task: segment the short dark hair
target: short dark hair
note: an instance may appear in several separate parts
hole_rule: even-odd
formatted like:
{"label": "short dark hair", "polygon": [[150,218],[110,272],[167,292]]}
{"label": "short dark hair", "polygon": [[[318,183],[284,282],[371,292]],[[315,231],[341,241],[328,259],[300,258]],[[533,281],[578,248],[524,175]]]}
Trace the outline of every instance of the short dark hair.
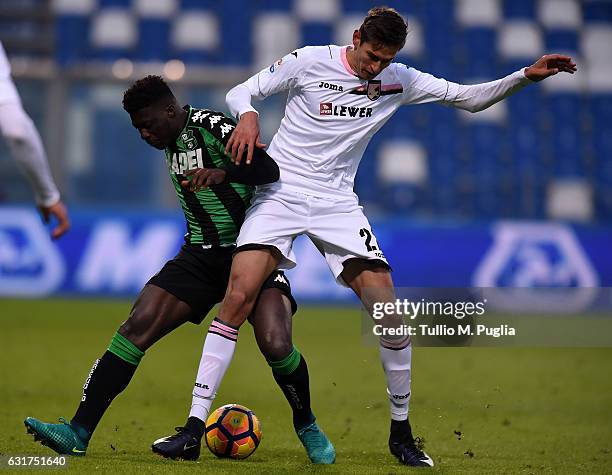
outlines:
{"label": "short dark hair", "polygon": [[134,83],[130,88],[125,91],[122,102],[124,110],[130,114],[132,114],[165,98],[174,99],[174,95],[167,84],[161,76],[153,75],[148,75]]}
{"label": "short dark hair", "polygon": [[369,42],[374,45],[382,45],[402,48],[406,40],[408,27],[406,22],[400,14],[395,9],[384,6],[376,7],[369,10],[367,15],[359,29],[361,42]]}

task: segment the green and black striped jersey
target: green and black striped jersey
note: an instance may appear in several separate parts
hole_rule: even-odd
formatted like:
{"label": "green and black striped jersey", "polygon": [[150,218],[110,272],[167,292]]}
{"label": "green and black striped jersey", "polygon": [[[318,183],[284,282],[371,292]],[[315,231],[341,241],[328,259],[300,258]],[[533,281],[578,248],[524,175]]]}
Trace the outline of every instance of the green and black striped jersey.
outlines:
{"label": "green and black striped jersey", "polygon": [[235,126],[234,122],[219,112],[185,106],[188,116],[186,124],[175,143],[165,149],[166,159],[171,178],[186,219],[187,226],[186,243],[210,246],[227,246],[235,243],[240,228],[244,220],[246,210],[252,197],[253,187],[248,185],[233,183],[214,185],[194,193],[180,186],[180,182],[185,180],[184,171],[197,168],[224,168],[230,164],[230,157],[225,154],[225,146]]}

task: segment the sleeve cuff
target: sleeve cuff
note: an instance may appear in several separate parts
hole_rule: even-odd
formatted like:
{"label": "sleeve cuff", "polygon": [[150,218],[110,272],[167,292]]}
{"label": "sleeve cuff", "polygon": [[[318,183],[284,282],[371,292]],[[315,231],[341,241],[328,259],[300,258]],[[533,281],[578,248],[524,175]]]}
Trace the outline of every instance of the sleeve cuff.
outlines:
{"label": "sleeve cuff", "polygon": [[50,207],[54,205],[60,201],[60,194],[59,192],[55,192],[45,197],[36,196],[36,202],[39,207],[43,207],[46,208]]}
{"label": "sleeve cuff", "polygon": [[525,73],[527,67],[524,67],[518,71],[517,72],[522,82],[526,84],[534,83],[536,81],[533,81],[526,76]]}
{"label": "sleeve cuff", "polygon": [[254,112],[258,115],[259,115],[258,111],[253,107],[250,104],[249,106],[244,108],[244,109],[239,110],[239,111],[236,118],[239,120],[242,115],[247,112]]}

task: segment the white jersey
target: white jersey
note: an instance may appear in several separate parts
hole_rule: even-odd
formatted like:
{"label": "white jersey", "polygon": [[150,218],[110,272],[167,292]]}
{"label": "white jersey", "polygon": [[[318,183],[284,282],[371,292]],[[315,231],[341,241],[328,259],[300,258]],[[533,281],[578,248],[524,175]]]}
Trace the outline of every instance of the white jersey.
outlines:
{"label": "white jersey", "polygon": [[289,90],[285,113],[278,131],[274,136],[267,151],[278,163],[281,173],[279,181],[265,186],[263,190],[280,189],[331,198],[353,195],[354,180],[360,160],[371,138],[401,105],[440,102],[473,111],[481,110],[506,97],[529,82],[520,70],[500,80],[473,86],[467,86],[449,82],[398,63],[392,63],[372,80],[359,80],[349,65],[346,56],[348,46],[306,46],[292,52],[230,91],[226,98],[231,112],[238,117],[245,112],[255,110],[251,105],[251,97],[261,99],[283,90]]}

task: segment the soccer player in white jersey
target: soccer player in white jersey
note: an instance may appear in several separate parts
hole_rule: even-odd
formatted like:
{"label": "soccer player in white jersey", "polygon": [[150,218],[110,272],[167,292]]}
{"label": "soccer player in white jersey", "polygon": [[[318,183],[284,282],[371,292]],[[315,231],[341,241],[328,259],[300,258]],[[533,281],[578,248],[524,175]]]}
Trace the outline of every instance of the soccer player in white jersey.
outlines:
{"label": "soccer player in white jersey", "polygon": [[[294,51],[231,90],[227,95],[228,107],[240,121],[226,147],[237,161],[246,147],[249,155],[255,147],[263,147],[259,135],[258,114],[251,104],[252,98],[263,99],[280,91],[289,90],[284,118],[267,151],[280,166],[280,181],[258,188],[240,233],[229,284],[218,318],[227,326],[236,329],[248,318],[263,280],[276,268],[289,269],[296,265],[291,246],[295,237],[305,233],[324,256],[337,281],[352,288],[370,312],[375,301],[395,301],[390,268],[353,191],[353,181],[362,155],[370,139],[401,105],[436,102],[475,112],[485,109],[527,85],[563,71],[572,73],[577,69],[570,57],[548,54],[532,65],[497,81],[468,86],[441,79],[392,61],[405,42],[408,25],[394,9],[379,7],[370,11],[349,46],[309,46]],[[390,451],[404,464],[414,466],[433,466],[432,460],[415,445],[408,419],[408,405],[410,397],[411,346],[409,337],[380,337],[380,352],[391,408]],[[206,338],[194,393],[194,402],[207,401],[210,406],[235,350],[235,342],[209,332]]]}
{"label": "soccer player in white jersey", "polygon": [[12,156],[26,176],[34,190],[36,203],[46,223],[53,215],[57,220],[57,226],[52,230],[51,235],[55,240],[67,232],[70,226],[67,210],[60,198],[60,194],[53,180],[40,136],[32,121],[23,108],[20,98],[10,75],[11,71],[9,63],[1,43],[0,44],[0,132],[8,144]]}

